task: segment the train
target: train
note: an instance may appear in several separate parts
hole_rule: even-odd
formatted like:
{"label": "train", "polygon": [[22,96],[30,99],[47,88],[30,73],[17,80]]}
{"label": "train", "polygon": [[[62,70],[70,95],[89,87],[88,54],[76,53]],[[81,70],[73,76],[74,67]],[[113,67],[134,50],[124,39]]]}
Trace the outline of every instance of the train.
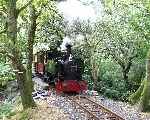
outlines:
{"label": "train", "polygon": [[42,77],[43,81],[48,83],[50,85],[54,84],[57,93],[71,92],[78,93],[82,93],[86,91],[88,87],[87,81],[82,79],[82,77],[84,70],[84,63],[82,59],[74,56],[72,53],[72,45],[68,44],[66,44],[66,50],[65,52],[61,52],[56,50],[57,49],[53,50],[46,51],[37,55],[37,62],[35,62],[35,70],[37,75],[41,77]]}

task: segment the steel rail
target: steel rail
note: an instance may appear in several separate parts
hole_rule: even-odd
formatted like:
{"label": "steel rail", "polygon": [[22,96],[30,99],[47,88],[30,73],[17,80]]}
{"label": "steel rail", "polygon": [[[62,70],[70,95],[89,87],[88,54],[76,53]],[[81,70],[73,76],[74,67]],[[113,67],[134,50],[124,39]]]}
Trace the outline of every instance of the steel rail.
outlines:
{"label": "steel rail", "polygon": [[[82,110],[86,113],[88,113],[88,117],[91,118],[87,120],[105,120],[105,119],[104,117],[103,119],[103,115],[108,115],[108,116],[104,116],[105,117],[108,119],[106,120],[125,120],[125,119],[113,112],[109,109],[107,108],[103,105],[97,103],[91,99],[86,96],[82,95],[76,96],[69,96],[65,94],[63,96],[67,98],[72,101],[72,102],[77,105],[73,105],[77,108],[78,105],[78,109]],[[53,88],[48,89],[52,91],[50,92],[54,92]],[[90,104],[93,108],[94,107],[96,108],[91,110],[90,106]],[[95,116],[96,113],[101,113],[99,114],[100,116],[99,118],[96,114]],[[88,108],[89,106],[90,110]]]}
{"label": "steel rail", "polygon": [[92,113],[83,106],[77,102],[74,98],[72,99],[71,97],[67,97],[76,104],[83,110],[89,114],[93,119],[94,117],[94,120],[100,120],[97,116]]}
{"label": "steel rail", "polygon": [[109,115],[109,113],[113,115],[112,117],[116,117],[120,119],[118,120],[126,120],[124,119],[120,116],[110,110],[104,106],[95,102],[87,97],[85,96],[81,96],[83,97],[89,101],[103,109],[104,111],[108,112]]}
{"label": "steel rail", "polygon": [[[102,114],[99,115],[103,115],[107,114],[107,116],[108,114],[107,119],[114,120],[124,120],[123,118],[118,115],[102,105],[99,104],[93,101],[85,96],[79,96],[71,97],[67,96],[72,102],[73,100],[73,104],[74,103],[87,113],[91,116],[90,119],[91,117],[95,120],[105,120],[105,119],[100,117],[100,119],[96,114],[95,116],[95,112],[98,113],[98,112]],[[95,110],[89,110],[85,107],[89,107],[89,106],[81,105],[84,104],[85,101],[87,105],[89,104],[90,105],[89,103],[92,103],[92,106],[96,106],[98,108]],[[80,103],[81,102],[83,103]]]}

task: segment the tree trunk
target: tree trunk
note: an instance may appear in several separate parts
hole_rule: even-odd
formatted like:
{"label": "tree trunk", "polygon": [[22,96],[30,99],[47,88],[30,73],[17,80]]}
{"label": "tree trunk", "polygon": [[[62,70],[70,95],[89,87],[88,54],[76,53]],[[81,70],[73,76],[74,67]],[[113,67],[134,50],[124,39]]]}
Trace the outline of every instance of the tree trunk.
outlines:
{"label": "tree trunk", "polygon": [[143,80],[140,86],[135,93],[130,96],[129,99],[130,103],[133,104],[138,103],[136,102],[140,101],[141,95],[143,91],[145,83],[146,80]]}
{"label": "tree trunk", "polygon": [[30,7],[30,23],[28,31],[28,45],[27,49],[28,53],[28,57],[27,70],[27,77],[30,82],[31,84],[32,82],[32,87],[31,89],[33,92],[34,88],[32,78],[32,68],[33,54],[33,48],[35,35],[36,27],[36,21],[37,17],[35,13],[35,8],[32,4]]}
{"label": "tree trunk", "polygon": [[98,76],[99,70],[98,65],[97,65],[95,60],[93,58],[91,61],[91,72],[93,80],[93,89],[96,90],[97,86]]}
{"label": "tree trunk", "polygon": [[141,107],[140,105],[142,111],[145,112],[149,112],[150,110],[150,50],[148,53],[146,64],[146,80],[144,86],[143,92],[141,98],[140,103]]}
{"label": "tree trunk", "polygon": [[129,87],[130,85],[128,84],[130,84],[128,80],[128,72],[130,72],[125,70],[127,69],[123,69],[122,71],[124,82],[125,80],[125,85],[127,89],[131,88]]}
{"label": "tree trunk", "polygon": [[122,67],[122,71],[124,82],[125,80],[126,87],[128,90],[132,90],[132,86],[130,82],[129,83],[128,74],[129,72],[132,64],[131,60],[133,59],[129,60],[129,61],[126,65],[120,66]]}
{"label": "tree trunk", "polygon": [[23,107],[25,109],[32,107],[35,107],[35,104],[32,97],[32,89],[31,85],[32,87],[31,82],[32,81],[28,80],[28,79],[26,75],[27,75],[26,71],[27,72],[24,68],[23,73],[19,74],[17,74],[17,77],[15,78],[17,78],[20,91],[21,98]]}
{"label": "tree trunk", "polygon": [[138,102],[139,99],[140,101],[140,110],[143,112],[150,112],[150,50],[149,50],[147,58],[148,58],[146,62],[146,78],[141,84],[141,85],[137,91],[132,96],[131,94],[130,101],[134,104],[133,102],[136,102],[134,103]]}
{"label": "tree trunk", "polygon": [[123,76],[123,78],[127,83],[128,79],[128,71],[127,73],[126,69],[124,69],[122,70]]}
{"label": "tree trunk", "polygon": [[12,64],[15,70],[16,70],[20,71],[16,73],[16,76],[20,90],[21,97],[22,101],[23,108],[26,108],[24,109],[35,106],[35,104],[33,100],[31,91],[30,89],[32,85],[30,82],[29,80],[28,82],[27,75],[29,74],[27,74],[25,69],[22,63],[22,59],[21,52],[19,49],[17,38],[17,19],[18,15],[16,7],[16,0],[8,0],[8,22],[7,20],[8,26],[7,35],[8,39],[12,42],[11,43],[10,49],[12,49],[12,56],[13,54],[12,60]]}
{"label": "tree trunk", "polygon": [[22,103],[24,109],[32,107],[35,107],[35,104],[32,97],[32,84],[30,80],[28,78],[28,73],[24,67],[20,58],[19,53],[21,53],[17,50],[15,50],[15,52],[14,56],[12,60],[13,67],[15,70],[19,70],[18,71],[16,74],[16,76],[20,92]]}

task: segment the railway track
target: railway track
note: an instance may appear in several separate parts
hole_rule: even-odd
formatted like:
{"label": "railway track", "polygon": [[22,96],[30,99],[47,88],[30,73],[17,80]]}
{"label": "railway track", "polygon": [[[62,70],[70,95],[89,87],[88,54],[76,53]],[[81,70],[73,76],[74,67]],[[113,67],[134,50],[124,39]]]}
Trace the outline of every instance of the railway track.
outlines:
{"label": "railway track", "polygon": [[[95,102],[87,96],[83,95],[80,95],[72,96],[72,93],[71,96],[67,94],[65,94],[62,96],[66,97],[67,100],[69,100],[75,109],[76,110],[84,116],[86,116],[83,118],[88,118],[85,120],[125,120],[125,119],[121,117],[107,108],[102,105]],[[56,93],[53,87],[51,87],[50,89],[49,87],[49,92],[52,93],[56,94]],[[62,95],[62,94],[60,95],[61,97]]]}
{"label": "railway track", "polygon": [[69,100],[71,100],[72,103],[75,108],[76,109],[83,115],[88,119],[86,120],[124,120],[123,118],[111,111],[102,105],[99,104],[93,101],[86,96],[67,96]]}

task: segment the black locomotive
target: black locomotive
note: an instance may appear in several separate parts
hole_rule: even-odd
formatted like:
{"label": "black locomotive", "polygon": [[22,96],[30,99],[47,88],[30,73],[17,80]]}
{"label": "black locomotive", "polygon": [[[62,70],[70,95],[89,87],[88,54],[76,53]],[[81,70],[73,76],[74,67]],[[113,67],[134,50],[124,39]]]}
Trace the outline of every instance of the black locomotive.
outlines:
{"label": "black locomotive", "polygon": [[[82,75],[84,71],[84,63],[82,59],[74,57],[72,54],[71,47],[73,47],[69,44],[66,44],[66,52],[58,52],[47,51],[46,54],[46,64],[42,66],[43,68],[44,81],[49,83],[50,84],[54,83],[55,85],[56,91],[60,93],[63,92],[75,92],[79,93],[85,91],[83,90],[87,90],[87,82],[84,80],[82,80]],[[40,62],[39,64],[41,64]]]}

